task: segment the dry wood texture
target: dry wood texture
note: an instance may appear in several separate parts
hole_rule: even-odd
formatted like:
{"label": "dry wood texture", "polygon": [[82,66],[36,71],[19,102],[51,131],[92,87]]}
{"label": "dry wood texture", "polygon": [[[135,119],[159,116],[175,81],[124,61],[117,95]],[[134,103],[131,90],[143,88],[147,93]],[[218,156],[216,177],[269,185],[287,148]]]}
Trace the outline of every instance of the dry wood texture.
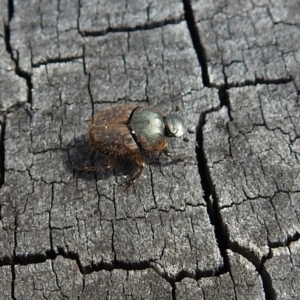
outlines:
{"label": "dry wood texture", "polygon": [[[231,0],[193,1],[183,0],[75,1],[8,1],[0,0],[0,276],[0,299],[272,299],[300,299],[300,293],[300,66],[300,6],[298,0]],[[103,164],[106,158],[92,149],[88,137],[88,120],[97,112],[112,104],[139,103],[158,106],[165,114],[179,106],[189,128],[189,144],[179,140],[171,141],[171,148],[175,155],[191,156],[196,159],[174,160],[162,157],[149,157],[145,171],[129,193],[122,193],[122,186],[135,169],[132,163],[124,161],[114,170],[88,174],[75,169]]]}

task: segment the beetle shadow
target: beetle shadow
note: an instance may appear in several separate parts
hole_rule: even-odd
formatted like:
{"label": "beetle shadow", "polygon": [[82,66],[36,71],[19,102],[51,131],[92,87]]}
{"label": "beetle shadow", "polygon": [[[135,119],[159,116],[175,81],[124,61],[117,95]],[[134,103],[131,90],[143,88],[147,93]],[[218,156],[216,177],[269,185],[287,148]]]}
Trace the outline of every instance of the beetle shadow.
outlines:
{"label": "beetle shadow", "polygon": [[[110,178],[111,176],[124,177],[124,183],[132,177],[139,169],[133,160],[122,156],[118,161],[115,167],[107,168],[107,164],[109,157],[95,150],[91,144],[87,135],[83,135],[73,140],[67,145],[68,159],[63,162],[66,170],[73,174],[73,178],[80,178],[84,180],[95,180],[95,175],[98,180],[104,180]],[[184,155],[178,155],[173,158],[168,157],[162,153],[150,153],[144,152],[143,154],[145,158],[146,165],[151,165],[158,168],[162,168],[167,166],[176,165],[183,161],[191,161],[190,158]],[[87,171],[83,169],[87,167],[98,167],[101,169],[97,171]]]}
{"label": "beetle shadow", "polygon": [[196,157],[183,154],[184,155],[177,155],[173,154],[172,157],[169,157],[161,153],[162,154],[147,154],[146,157],[146,164],[160,168],[171,166],[174,166],[184,162],[187,164],[195,164],[196,162],[195,158]]}
{"label": "beetle shadow", "polygon": [[[95,180],[95,174],[97,174],[97,180],[104,180],[109,178],[112,176],[124,176],[129,178],[138,170],[138,166],[130,159],[126,158],[120,158],[116,166],[112,168],[108,168],[107,164],[109,156],[103,154],[94,149],[86,135],[82,135],[69,143],[67,147],[68,155],[68,160],[64,160],[64,165],[66,170],[73,174],[73,178],[81,178],[85,180]],[[99,171],[88,171],[84,169],[90,167],[99,167]]]}

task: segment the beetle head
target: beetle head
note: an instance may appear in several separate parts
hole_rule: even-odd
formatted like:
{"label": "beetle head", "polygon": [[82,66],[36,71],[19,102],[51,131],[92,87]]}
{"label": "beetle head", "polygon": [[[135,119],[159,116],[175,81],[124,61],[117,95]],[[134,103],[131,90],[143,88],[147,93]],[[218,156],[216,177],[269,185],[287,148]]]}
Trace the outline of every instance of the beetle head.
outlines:
{"label": "beetle head", "polygon": [[175,114],[170,114],[165,117],[165,123],[166,131],[166,135],[170,137],[179,137],[183,136],[186,132],[187,130],[184,119],[180,116]]}

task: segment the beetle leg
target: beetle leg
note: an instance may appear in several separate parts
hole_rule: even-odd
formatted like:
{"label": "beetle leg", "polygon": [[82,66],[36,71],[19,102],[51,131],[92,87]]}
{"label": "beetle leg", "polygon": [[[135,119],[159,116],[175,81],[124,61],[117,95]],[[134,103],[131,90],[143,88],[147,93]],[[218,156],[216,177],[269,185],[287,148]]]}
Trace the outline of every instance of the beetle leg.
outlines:
{"label": "beetle leg", "polygon": [[84,167],[81,169],[79,169],[79,170],[87,172],[98,172],[103,169],[105,168],[101,166],[87,166],[89,167]]}
{"label": "beetle leg", "polygon": [[107,162],[107,168],[111,168],[115,167],[118,161],[118,157],[116,156],[110,156]]}
{"label": "beetle leg", "polygon": [[127,192],[132,186],[137,179],[141,176],[143,169],[145,165],[145,161],[143,155],[140,153],[134,157],[134,162],[138,165],[139,169],[139,170],[135,172],[128,182],[126,184],[125,192]]}
{"label": "beetle leg", "polygon": [[168,148],[165,148],[163,151],[163,152],[166,156],[171,157],[169,158],[173,161],[178,161],[191,160],[195,160],[194,156],[184,155],[173,155],[170,153]]}
{"label": "beetle leg", "polygon": [[143,168],[145,164],[145,160],[142,154],[140,153],[138,153],[134,158],[135,163],[138,165],[138,166]]}

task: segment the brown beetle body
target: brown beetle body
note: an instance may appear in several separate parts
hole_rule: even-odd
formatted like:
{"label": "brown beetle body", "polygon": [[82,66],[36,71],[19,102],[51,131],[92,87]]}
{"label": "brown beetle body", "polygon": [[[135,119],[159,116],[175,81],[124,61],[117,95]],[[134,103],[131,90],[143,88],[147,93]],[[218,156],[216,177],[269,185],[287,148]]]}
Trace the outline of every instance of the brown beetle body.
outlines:
{"label": "brown beetle body", "polygon": [[92,121],[90,128],[90,138],[93,145],[98,151],[107,155],[112,156],[134,156],[140,152],[139,148],[130,132],[127,124],[132,112],[137,106],[135,105],[129,105],[127,106],[115,106],[107,109],[95,115]]}
{"label": "brown beetle body", "polygon": [[[110,156],[135,156],[143,150],[154,152],[162,152],[168,145],[166,136],[164,134],[164,129],[163,116],[161,112],[155,108],[151,107],[142,107],[135,105],[121,105],[109,108],[97,114],[92,120],[90,128],[90,139],[95,148],[100,152]],[[135,122],[134,112],[137,111],[150,110],[154,111],[155,115],[161,116],[161,120],[158,120],[157,124],[158,133],[148,138],[147,126],[152,125],[148,119],[144,118]],[[146,131],[142,129],[146,127]],[[135,123],[132,126],[131,123]]]}
{"label": "brown beetle body", "polygon": [[[137,165],[141,167],[139,171],[131,178],[131,183],[140,176],[144,163],[143,152],[164,152],[168,155],[167,148],[167,137],[179,137],[183,135],[186,130],[183,119],[176,115],[172,115],[165,116],[159,110],[154,107],[146,106],[139,106],[135,104],[123,105],[114,106],[96,114],[92,120],[89,131],[91,141],[93,145],[98,151],[111,157],[107,167],[112,167],[116,162],[118,157],[128,157],[134,160]],[[88,168],[88,170],[99,170],[97,169],[92,169]]]}

